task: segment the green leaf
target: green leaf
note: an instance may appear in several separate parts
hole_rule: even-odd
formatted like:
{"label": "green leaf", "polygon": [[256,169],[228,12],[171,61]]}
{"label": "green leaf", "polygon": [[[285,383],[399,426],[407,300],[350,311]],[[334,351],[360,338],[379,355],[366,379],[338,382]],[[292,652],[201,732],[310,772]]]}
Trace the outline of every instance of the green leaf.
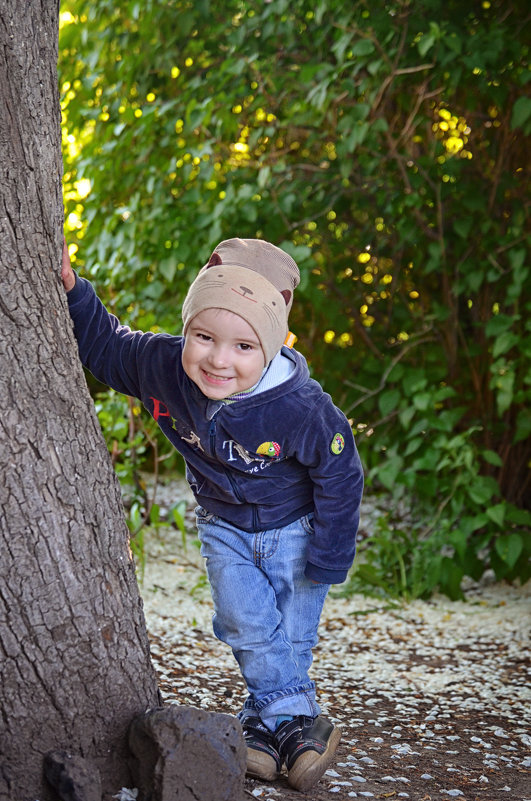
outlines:
{"label": "green leaf", "polygon": [[288,240],[283,240],[279,246],[289,254],[297,262],[299,266],[311,256],[311,249],[307,245],[301,244],[297,245]]}
{"label": "green leaf", "polygon": [[441,261],[441,248],[439,244],[431,243],[428,246],[429,259],[427,261],[425,265],[425,270],[426,274],[439,270]]}
{"label": "green leaf", "polygon": [[508,351],[516,345],[521,340],[518,336],[510,331],[506,331],[500,334],[495,340],[493,348],[493,358],[497,358]]}
{"label": "green leaf", "polygon": [[401,424],[403,428],[409,428],[411,421],[415,414],[415,408],[412,406],[408,406],[401,410],[399,414],[399,419]]}
{"label": "green leaf", "polygon": [[495,549],[500,558],[511,568],[513,568],[523,550],[523,539],[518,533],[512,533],[511,534],[499,537],[495,540]]}
{"label": "green leaf", "polygon": [[503,467],[503,462],[501,458],[497,453],[492,450],[487,449],[480,452],[485,461],[492,465],[499,467]]}
{"label": "green leaf", "polygon": [[384,487],[390,490],[393,489],[397,478],[402,469],[403,464],[403,460],[398,454],[390,457],[380,466],[376,472],[377,477]]}
{"label": "green leaf", "polygon": [[531,120],[531,98],[525,97],[520,97],[515,102],[512,109],[511,118],[511,127],[513,130],[518,127],[524,128],[525,132],[528,132],[527,122]]}
{"label": "green leaf", "polygon": [[492,365],[491,369],[495,372],[491,379],[490,384],[491,388],[496,389],[496,401],[498,413],[501,417],[507,409],[511,406],[514,395],[515,373],[510,364],[503,363]]}
{"label": "green leaf", "polygon": [[339,38],[333,45],[331,49],[339,63],[343,61],[344,54],[352,39],[352,34],[349,32],[347,32],[342,35]]}
{"label": "green leaf", "polygon": [[159,522],[160,518],[160,507],[157,503],[153,503],[150,509],[150,522],[154,524],[155,525]]}
{"label": "green leaf", "polygon": [[419,471],[435,471],[439,462],[440,456],[440,452],[433,448],[428,448],[420,458],[415,460],[413,464],[413,469]]}
{"label": "green leaf", "polygon": [[479,514],[481,515],[468,516],[462,517],[459,523],[459,527],[465,534],[467,538],[473,533],[479,529],[482,528],[489,522],[486,514]]}
{"label": "green leaf", "polygon": [[432,402],[432,398],[431,394],[427,393],[418,393],[413,396],[413,403],[416,409],[420,411],[426,411],[431,406]]}
{"label": "green leaf", "polygon": [[271,168],[267,165],[259,169],[257,182],[260,189],[264,189],[268,184],[270,180],[271,172]]}
{"label": "green leaf", "polygon": [[367,122],[356,122],[350,132],[344,139],[345,148],[347,153],[352,153],[365,140],[370,128],[370,124]]}
{"label": "green leaf", "polygon": [[421,497],[426,498],[431,504],[436,495],[438,487],[437,477],[435,473],[427,474],[421,474],[415,475],[413,485],[411,489],[415,491]]}
{"label": "green leaf", "polygon": [[412,439],[408,442],[404,455],[408,456],[415,452],[422,445],[423,440],[420,436],[416,438]]}
{"label": "green leaf", "polygon": [[505,517],[506,507],[506,503],[501,503],[487,508],[486,511],[487,516],[500,527],[503,525]]}
{"label": "green leaf", "polygon": [[391,382],[397,382],[401,380],[404,374],[405,370],[404,366],[400,363],[398,363],[393,366],[388,376],[388,380]]}
{"label": "green leaf", "polygon": [[504,314],[498,314],[490,319],[485,327],[486,334],[490,337],[496,337],[511,328],[520,318],[518,315],[512,316]]}
{"label": "green leaf", "polygon": [[525,526],[531,528],[531,512],[524,509],[521,509],[513,505],[508,505],[507,518],[512,522],[518,525]]}
{"label": "green leaf", "polygon": [[451,433],[454,429],[454,428],[463,415],[463,407],[459,407],[454,409],[446,409],[441,412],[433,419],[431,423],[434,429]]}
{"label": "green leaf", "polygon": [[476,503],[480,505],[484,505],[488,503],[492,497],[498,490],[496,482],[488,477],[484,476],[476,476],[472,482],[465,487],[471,499]]}
{"label": "green leaf", "polygon": [[439,403],[451,397],[456,397],[457,393],[453,387],[447,386],[443,386],[436,391],[433,397],[434,403]]}
{"label": "green leaf", "polygon": [[459,236],[465,239],[468,237],[473,223],[472,217],[463,217],[465,218],[458,219],[454,221],[453,226],[454,230],[458,233]]}
{"label": "green leaf", "polygon": [[429,423],[425,418],[421,418],[416,421],[409,431],[409,437],[415,437],[420,433],[424,434],[429,427]]}
{"label": "green leaf", "polygon": [[407,396],[411,396],[422,391],[427,385],[427,380],[425,376],[425,372],[421,370],[413,369],[407,372],[402,380],[404,391]]}
{"label": "green leaf", "polygon": [[401,396],[399,391],[395,389],[384,391],[379,397],[378,402],[380,413],[385,417],[396,409],[400,401]]}
{"label": "green leaf", "polygon": [[463,569],[453,560],[448,557],[443,557],[440,569],[440,580],[441,590],[453,600],[458,600],[464,597],[461,588],[461,583],[463,576]]}
{"label": "green leaf", "polygon": [[461,561],[462,561],[465,556],[468,543],[468,534],[462,529],[457,529],[449,533],[448,541],[455,550],[459,556]]}
{"label": "green leaf", "polygon": [[136,502],[131,505],[129,515],[128,524],[131,530],[136,530],[139,526],[142,520],[142,515],[139,504]]}
{"label": "green leaf", "polygon": [[177,263],[175,259],[171,258],[166,258],[168,259],[161,260],[158,266],[158,271],[161,273],[168,283],[172,282],[176,272],[177,268]]}
{"label": "green leaf", "polygon": [[370,62],[367,66],[367,70],[371,75],[375,75],[378,73],[385,63],[382,59],[377,59]]}
{"label": "green leaf", "polygon": [[424,57],[426,54],[433,46],[435,42],[435,36],[431,34],[424,34],[420,40],[418,44],[418,50],[420,55]]}
{"label": "green leaf", "polygon": [[374,52],[375,48],[373,42],[369,39],[361,39],[354,44],[351,50],[353,56],[365,56],[370,54]]}
{"label": "green leaf", "polygon": [[531,434],[531,411],[525,409],[521,409],[518,414],[517,418],[515,435],[513,441],[514,444],[527,439]]}

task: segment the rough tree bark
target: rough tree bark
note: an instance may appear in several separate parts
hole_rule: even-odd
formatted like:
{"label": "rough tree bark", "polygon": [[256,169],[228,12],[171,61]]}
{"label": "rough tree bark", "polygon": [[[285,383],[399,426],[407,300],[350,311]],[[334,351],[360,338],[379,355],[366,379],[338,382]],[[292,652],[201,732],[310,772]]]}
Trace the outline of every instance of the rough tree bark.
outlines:
{"label": "rough tree bark", "polygon": [[126,740],[129,721],[158,702],[158,693],[118,487],[78,359],[64,295],[59,278],[63,213],[61,186],[60,114],[56,72],[59,4],[56,0],[0,0],[0,400],[0,800],[5,801],[46,801],[57,798],[43,777],[43,758],[48,751],[64,750],[87,759],[100,771],[104,799],[130,783]]}

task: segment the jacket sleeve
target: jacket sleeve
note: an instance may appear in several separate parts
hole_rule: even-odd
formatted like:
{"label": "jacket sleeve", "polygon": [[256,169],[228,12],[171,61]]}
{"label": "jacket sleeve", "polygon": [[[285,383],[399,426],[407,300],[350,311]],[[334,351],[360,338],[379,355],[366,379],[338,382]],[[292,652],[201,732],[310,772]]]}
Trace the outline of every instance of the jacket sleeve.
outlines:
{"label": "jacket sleeve", "polygon": [[318,582],[332,584],[343,583],[354,559],[361,501],[364,481],[362,468],[351,427],[343,413],[333,404],[329,395],[323,394],[306,425],[297,445],[296,459],[307,466],[314,489],[314,533],[310,541],[305,572],[306,577]]}
{"label": "jacket sleeve", "polygon": [[120,392],[140,398],[139,357],[153,336],[149,333],[133,332],[127,327],[122,325],[116,317],[108,312],[96,295],[92,285],[85,279],[76,276],[76,285],[67,294],[69,309],[74,325],[74,332],[77,340],[80,358],[84,366],[101,382]]}

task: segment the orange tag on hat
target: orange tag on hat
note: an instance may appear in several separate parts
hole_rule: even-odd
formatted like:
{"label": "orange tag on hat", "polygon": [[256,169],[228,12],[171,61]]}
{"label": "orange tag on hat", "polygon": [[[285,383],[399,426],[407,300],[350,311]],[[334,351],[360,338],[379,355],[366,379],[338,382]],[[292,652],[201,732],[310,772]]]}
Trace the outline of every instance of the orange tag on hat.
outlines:
{"label": "orange tag on hat", "polygon": [[298,339],[296,335],[289,331],[283,344],[289,348],[293,348]]}

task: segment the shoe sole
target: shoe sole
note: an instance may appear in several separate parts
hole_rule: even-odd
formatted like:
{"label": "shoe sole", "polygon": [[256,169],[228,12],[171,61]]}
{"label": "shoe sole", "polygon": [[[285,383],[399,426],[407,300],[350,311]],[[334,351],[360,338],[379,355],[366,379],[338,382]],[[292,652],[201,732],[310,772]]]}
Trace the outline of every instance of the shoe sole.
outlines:
{"label": "shoe sole", "polygon": [[261,752],[247,748],[247,761],[246,774],[251,777],[268,781],[275,781],[279,776],[274,759]]}
{"label": "shoe sole", "polygon": [[341,738],[341,730],[335,727],[329,738],[326,750],[320,756],[314,751],[307,751],[300,756],[291,769],[288,774],[288,783],[297,790],[304,792],[311,788],[321,777],[333,760],[338,745]]}

